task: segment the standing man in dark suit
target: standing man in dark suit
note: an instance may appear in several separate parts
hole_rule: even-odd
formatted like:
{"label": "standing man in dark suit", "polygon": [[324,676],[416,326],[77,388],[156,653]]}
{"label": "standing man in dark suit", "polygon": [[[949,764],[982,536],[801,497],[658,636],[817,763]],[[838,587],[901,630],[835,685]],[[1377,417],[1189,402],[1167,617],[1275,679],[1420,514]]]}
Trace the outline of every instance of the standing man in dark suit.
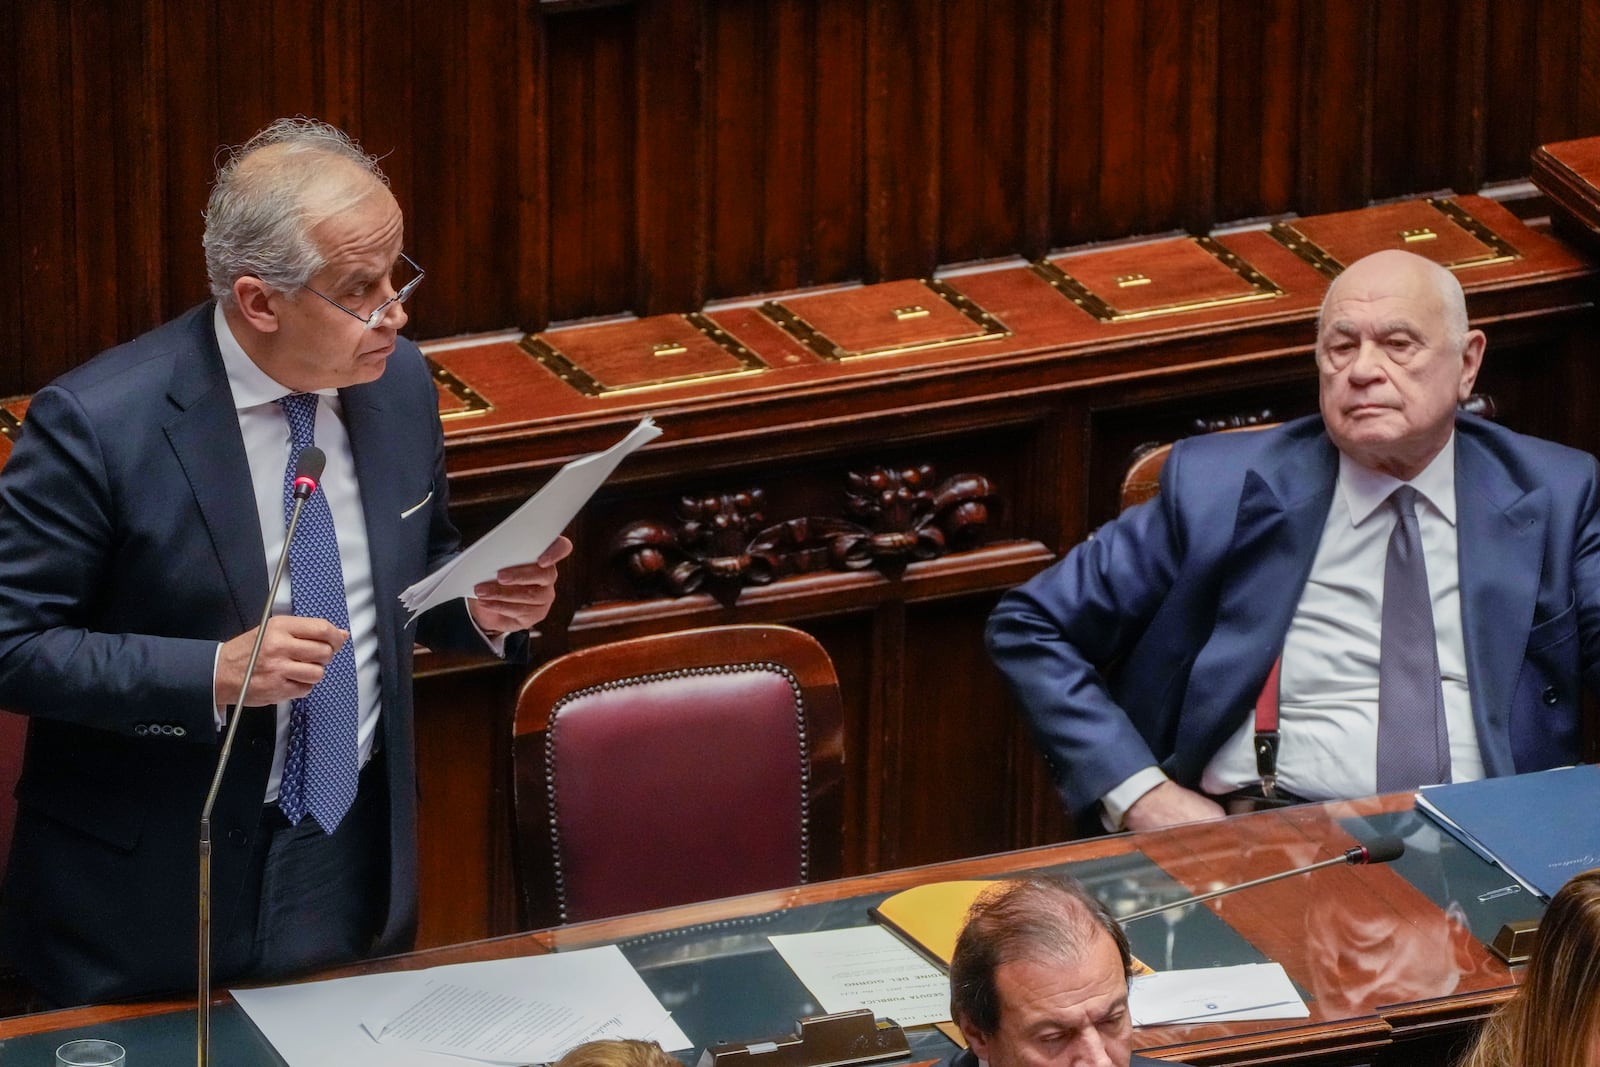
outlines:
{"label": "standing man in dark suit", "polygon": [[[73,370],[36,394],[0,485],[0,705],[30,716],[13,852],[0,903],[2,951],[51,1001],[66,1004],[182,989],[195,981],[196,827],[228,716],[245,716],[214,816],[213,959],[217,978],[273,976],[410,946],[416,923],[416,802],[411,691],[412,646],[518,648],[552,604],[555,563],[571,549],[564,539],[540,560],[502,572],[474,598],[432,611],[410,632],[397,595],[459,550],[448,504],[437,394],[416,345],[397,335],[422,272],[404,253],[402,214],[373,158],[333,126],[301,118],[273,123],[221,167],[208,207],[204,244],[214,300]],[[328,455],[321,488],[306,509],[243,708],[236,701],[286,524],[286,472],[312,443]]]}
{"label": "standing man in dark suit", "polygon": [[1126,936],[1116,920],[1075,882],[1045,874],[998,883],[978,898],[957,941],[950,967],[952,1017],[969,1045],[941,1067],[1120,1067],[1161,1062],[1132,1054],[1132,1024],[1128,1001],[1128,981],[1133,964]]}
{"label": "standing man in dark suit", "polygon": [[[1219,800],[1249,792],[1319,801],[1548,768],[1580,758],[1580,686],[1600,684],[1600,481],[1593,456],[1507,430],[1456,410],[1471,391],[1484,355],[1485,335],[1469,328],[1461,288],[1450,271],[1409,253],[1385,250],[1354,263],[1331,285],[1320,314],[1316,350],[1321,414],[1261,432],[1209,435],[1178,442],[1163,470],[1159,497],[1109,523],[1058,563],[1003,598],[989,621],[988,647],[1018,697],[1069,810],[1101,810],[1112,828],[1143,829],[1223,814]],[[1279,721],[1272,781],[1256,754],[1258,693]],[[1277,661],[1277,684],[1264,686]]]}

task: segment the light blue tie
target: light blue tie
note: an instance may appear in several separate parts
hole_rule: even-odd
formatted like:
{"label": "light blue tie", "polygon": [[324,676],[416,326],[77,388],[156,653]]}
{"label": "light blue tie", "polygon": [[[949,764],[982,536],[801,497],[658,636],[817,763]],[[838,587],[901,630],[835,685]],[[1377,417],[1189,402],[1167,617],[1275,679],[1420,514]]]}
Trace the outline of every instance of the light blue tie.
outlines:
{"label": "light blue tie", "polygon": [[[359,696],[352,642],[346,641],[330,662],[323,678],[307,696],[293,700],[287,752],[278,803],[285,816],[296,826],[309,813],[326,832],[331,834],[355,801],[359,776],[357,742]],[[305,503],[289,554],[292,608],[297,617],[320,617],[348,632],[349,618],[335,525],[323,492],[318,491]],[[291,430],[292,447],[284,482],[285,524],[292,512],[295,468],[301,450],[314,444],[314,428],[319,399],[316,394],[292,394],[279,400]]]}

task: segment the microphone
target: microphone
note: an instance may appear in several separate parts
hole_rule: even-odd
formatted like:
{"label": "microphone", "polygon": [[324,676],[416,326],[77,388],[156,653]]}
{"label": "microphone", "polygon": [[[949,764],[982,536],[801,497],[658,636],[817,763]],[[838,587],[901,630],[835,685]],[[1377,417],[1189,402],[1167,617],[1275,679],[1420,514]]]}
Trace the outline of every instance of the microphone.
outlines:
{"label": "microphone", "polygon": [[1365,845],[1360,845],[1346,850],[1339,856],[1275,874],[1142,910],[1122,918],[1121,923],[1125,925],[1132,921],[1286,878],[1341,864],[1356,865],[1371,865],[1391,862],[1404,854],[1405,846],[1400,839],[1392,837],[1380,837]]}
{"label": "microphone", "polygon": [[320,479],[326,463],[326,457],[322,450],[314,446],[308,446],[299,453],[292,485],[293,498],[299,502],[310,498],[319,487]]}
{"label": "microphone", "polygon": [[281,580],[287,565],[289,552],[304,505],[317,489],[326,461],[324,451],[309,445],[298,453],[292,485],[293,507],[288,520],[284,542],[276,564],[233,712],[229,720],[213,778],[201,812],[199,832],[198,962],[197,1067],[208,1067],[210,1047],[211,946],[211,884],[212,862],[211,817],[245,706],[245,699],[261,650],[267,625]]}

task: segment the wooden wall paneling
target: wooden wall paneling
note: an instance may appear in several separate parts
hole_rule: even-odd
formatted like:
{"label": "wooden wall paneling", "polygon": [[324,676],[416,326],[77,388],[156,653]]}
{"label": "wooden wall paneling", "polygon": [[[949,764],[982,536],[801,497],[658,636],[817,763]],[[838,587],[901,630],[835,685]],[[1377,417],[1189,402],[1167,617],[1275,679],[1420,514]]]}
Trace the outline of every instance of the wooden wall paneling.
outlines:
{"label": "wooden wall paneling", "polygon": [[[218,59],[215,88],[220,144],[238,145],[275,118],[296,113],[295,104],[301,112],[312,114],[311,101],[293,95],[290,87],[276,75],[274,57],[278,44],[272,37],[271,5],[224,3],[216,5],[216,52]],[[291,45],[297,49],[305,47],[302,40],[294,40]]]}
{"label": "wooden wall paneling", "polygon": [[92,311],[72,317],[68,331],[69,344],[78,362],[117,342],[117,325],[123,320],[118,293],[127,287],[119,284],[120,236],[128,232],[128,227],[101,225],[97,216],[103,205],[119,201],[119,189],[134,193],[127,206],[135,214],[156,208],[143,200],[160,196],[156,189],[133,190],[124,171],[130,155],[129,136],[138,129],[136,115],[132,124],[120,121],[116,83],[123,70],[118,54],[138,53],[138,40],[115,41],[111,12],[103,6],[76,4],[71,6],[69,38],[71,92],[69,126],[74,173],[72,242],[68,248],[68,264],[79,307]]}
{"label": "wooden wall paneling", "polygon": [[1447,18],[1431,0],[1402,0],[1377,4],[1373,27],[1375,100],[1381,103],[1372,110],[1372,199],[1387,199],[1415,191],[1452,187],[1476,188],[1481,168],[1478,158],[1481,143],[1483,41],[1487,30],[1485,0],[1470,0],[1452,5]]}
{"label": "wooden wall paneling", "polygon": [[645,0],[638,5],[635,88],[640,114],[637,136],[636,199],[639,222],[634,308],[640,315],[698,309],[705,301],[706,255],[705,199],[706,179],[706,111],[705,64],[707,0]]}
{"label": "wooden wall paneling", "polygon": [[870,788],[868,768],[875,756],[868,698],[873,660],[870,647],[871,613],[859,612],[822,618],[799,620],[792,624],[814,636],[828,652],[840,684],[844,716],[845,772],[845,801],[843,845],[843,871],[846,876],[872,871],[868,862],[869,842],[876,842],[879,826],[877,790]]}
{"label": "wooden wall paneling", "polygon": [[864,273],[868,281],[929,275],[939,262],[940,150],[943,121],[940,66],[944,5],[931,5],[913,0],[880,0],[869,7],[867,38],[866,196],[867,210],[867,256]]}
{"label": "wooden wall paneling", "polygon": [[1100,89],[1104,74],[1103,51],[1100,46],[1106,15],[1105,0],[1060,0],[1055,9],[1055,60],[1052,86],[1054,163],[1051,199],[1052,223],[1051,244],[1063,247],[1090,241],[1103,230],[1098,182],[1105,167],[1103,144],[1117,132],[1106,127]]}
{"label": "wooden wall paneling", "polygon": [[[518,240],[517,214],[524,209],[517,196],[516,147],[524,136],[512,75],[517,69],[517,23],[528,17],[514,0],[472,0],[455,8],[465,23],[466,53],[463,108],[453,124],[465,128],[464,153],[450,162],[463,204],[465,249],[472,262],[462,266],[459,313],[453,332],[502,328],[514,324],[512,313],[517,304],[518,263],[522,250]],[[429,10],[448,13],[449,5],[428,5]]]}
{"label": "wooden wall paneling", "polygon": [[474,54],[473,48],[481,43],[474,34],[475,4],[437,5],[423,3],[409,8],[411,77],[423,79],[423,90],[412,95],[411,110],[417,129],[425,132],[425,145],[403,143],[395,151],[410,154],[411,195],[422,231],[427,233],[426,258],[417,259],[430,273],[415,310],[426,317],[426,336],[450,335],[467,329],[464,307],[468,299],[492,307],[498,280],[494,271],[502,251],[482,243],[481,221],[494,207],[482,190],[494,187],[492,171],[478,169],[483,160],[472,158],[475,125],[494,116],[475,114],[470,71],[488,58]]}
{"label": "wooden wall paneling", "polygon": [[1489,5],[1486,31],[1493,59],[1485,73],[1484,119],[1485,139],[1485,179],[1493,181],[1525,176],[1529,171],[1529,146],[1536,144],[1533,134],[1536,107],[1534,99],[1538,64],[1538,14],[1540,3],[1498,4]]}
{"label": "wooden wall paneling", "polygon": [[1176,188],[1172,194],[1178,226],[1191,232],[1204,232],[1223,219],[1216,212],[1219,125],[1218,121],[1220,16],[1223,0],[1191,0],[1185,4],[1172,3],[1165,13],[1173,26],[1162,36],[1163,46],[1183,73],[1175,108],[1181,123]]}
{"label": "wooden wall paneling", "polygon": [[1029,259],[1041,258],[1053,248],[1052,236],[1053,174],[1057,161],[1055,142],[1057,95],[1054,88],[1058,79],[1056,64],[1057,7],[1053,0],[1027,0],[1017,27],[1022,39],[1014,89],[1022,108],[1019,123],[1023,131],[1020,162],[1020,196],[1016,198],[1022,217],[1017,251]]}
{"label": "wooden wall paneling", "polygon": [[[774,156],[769,123],[773,118],[771,69],[764,60],[770,4],[718,4],[712,8],[707,55],[708,99],[707,169],[710,193],[706,216],[708,231],[708,290],[712,296],[725,296],[765,290],[763,233],[767,184],[770,172],[794,166],[795,161]],[[797,125],[802,119],[798,113],[788,118]]]}
{"label": "wooden wall paneling", "polygon": [[80,304],[75,285],[73,251],[74,244],[75,162],[72,155],[71,4],[63,2],[20,5],[17,12],[18,46],[18,81],[27,94],[19,108],[21,142],[27,149],[20,159],[18,249],[23,271],[22,302],[23,341],[15,356],[21,381],[34,388],[82,361],[91,353],[75,351],[75,332],[71,324],[80,320]]}
{"label": "wooden wall paneling", "polygon": [[218,17],[216,6],[203,0],[165,0],[167,17],[162,32],[164,52],[153,93],[140,101],[165,152],[165,161],[156,174],[151,196],[165,201],[164,232],[147,246],[129,249],[131,255],[145,260],[161,281],[152,297],[146,329],[207,298],[209,292],[202,245],[203,216],[216,166],[221,160],[219,146],[247,137],[251,131],[221,131],[218,98]]}
{"label": "wooden wall paneling", "polygon": [[913,729],[906,686],[911,669],[906,604],[896,601],[882,604],[871,613],[871,670],[868,693],[868,717],[871,733],[866,771],[870,775],[865,784],[877,817],[876,833],[865,849],[865,858],[873,870],[901,868],[918,862],[907,857],[915,851],[907,849],[908,825],[916,820],[917,800],[908,796],[916,777],[914,765],[917,759],[913,738],[922,739]]}
{"label": "wooden wall paneling", "polygon": [[1591,54],[1587,57],[1582,53],[1581,14],[1587,0],[1537,0],[1538,44],[1531,73],[1534,84],[1534,123],[1531,142],[1536,145],[1600,131],[1579,128],[1576,124],[1577,113],[1575,91],[1581,79],[1580,72],[1585,64],[1599,61]]}
{"label": "wooden wall paneling", "polygon": [[415,97],[435,94],[433,81],[419,88],[413,75],[418,66],[413,43],[426,30],[410,0],[360,0],[354,22],[355,37],[345,42],[344,81],[353,81],[351,131],[368,153],[376,155],[405,217],[405,251],[431,274],[406,307],[409,321],[403,332],[412,338],[441,336],[446,332],[435,316],[450,288],[449,265],[441,260],[439,215],[444,209],[430,190],[419,185],[427,157],[439,155],[432,131],[422,129],[423,112],[414,110]]}
{"label": "wooden wall paneling", "polygon": [[1573,100],[1575,132],[1580,135],[1600,130],[1600,0],[1583,0],[1577,30],[1579,55],[1583,57]]}
{"label": "wooden wall paneling", "polygon": [[[313,0],[273,0],[263,6],[263,19],[268,36],[256,46],[267,54],[269,79],[265,84],[264,103],[279,102],[290,107],[288,114],[303,114],[326,119],[333,113],[328,110],[322,71],[335,59],[328,54],[327,16],[323,5]],[[278,116],[275,110],[264,122]]]}
{"label": "wooden wall paneling", "polygon": [[1294,206],[1298,180],[1299,98],[1301,87],[1301,0],[1262,0],[1250,8],[1253,18],[1228,17],[1227,30],[1218,36],[1217,83],[1217,219],[1228,220],[1286,213]]}
{"label": "wooden wall paneling", "polygon": [[147,107],[145,101],[160,99],[169,54],[166,39],[166,0],[151,0],[148,12],[128,5],[113,5],[110,10],[111,60],[114,90],[112,141],[122,153],[117,168],[119,178],[110,192],[114,202],[124,203],[115,251],[117,258],[96,268],[111,279],[108,287],[118,313],[108,335],[107,345],[135,336],[163,319],[164,271],[161,259],[151,254],[166,240],[169,214],[174,210],[165,185],[167,112]]}
{"label": "wooden wall paneling", "polygon": [[[1099,42],[1102,67],[1091,100],[1098,100],[1101,116],[1100,165],[1090,186],[1100,211],[1095,228],[1098,236],[1114,238],[1153,232],[1146,210],[1146,145],[1155,153],[1151,130],[1165,127],[1171,116],[1153,114],[1148,98],[1153,66],[1146,53],[1145,22],[1152,6],[1162,0],[1115,0],[1105,4]],[[1175,139],[1168,137],[1166,143],[1175,145]]]}
{"label": "wooden wall paneling", "polygon": [[763,94],[765,137],[758,143],[766,165],[759,196],[746,194],[761,218],[762,283],[744,291],[789,290],[809,283],[813,275],[810,237],[817,211],[812,193],[817,133],[815,96],[817,56],[814,0],[770,0],[765,4],[766,24],[762,46],[770,76],[767,92]]}
{"label": "wooden wall paneling", "polygon": [[943,19],[942,50],[938,57],[940,102],[939,260],[946,263],[973,260],[1024,247],[1029,226],[1022,194],[1028,184],[1024,179],[1030,125],[1027,116],[1033,96],[1028,87],[1027,0],[949,0],[938,7]]}
{"label": "wooden wall paneling", "polygon": [[980,855],[1007,848],[1013,839],[1013,790],[1027,786],[1027,777],[1017,775],[1013,755],[1020,723],[1003,698],[1004,688],[985,651],[982,628],[996,596],[987,593],[978,598],[949,598],[905,605],[901,727],[891,738],[892,774],[886,776],[886,802],[899,810],[898,834],[884,847],[885,868],[915,865],[966,855]]}
{"label": "wooden wall paneling", "polygon": [[814,113],[803,118],[814,126],[811,256],[806,283],[840,282],[865,276],[867,120],[866,113],[866,19],[862,18],[857,0],[816,0],[814,90]]}
{"label": "wooden wall paneling", "polygon": [[[22,205],[19,193],[22,167],[19,104],[18,49],[0,44],[0,248],[6,248],[5,234],[20,234]],[[19,242],[0,255],[0,396],[22,392],[25,387],[20,373],[23,347],[23,279],[27,251]],[[19,41],[17,5],[0,5],[0,42]]]}
{"label": "wooden wall paneling", "polygon": [[518,244],[514,296],[515,317],[505,325],[515,324],[530,331],[542,329],[549,321],[550,249],[549,201],[550,147],[546,73],[548,61],[543,23],[532,5],[519,5],[515,23],[514,101],[520,135],[515,146],[507,150],[508,159],[514,161],[516,240]]}
{"label": "wooden wall paneling", "polygon": [[[1304,0],[1300,55],[1299,187],[1295,211],[1303,216],[1364,205],[1370,197],[1372,166],[1372,115],[1376,93],[1372,28],[1376,0]],[[1386,96],[1385,106],[1393,106]]]}
{"label": "wooden wall paneling", "polygon": [[632,308],[636,297],[634,268],[637,226],[634,183],[636,106],[634,8],[626,7],[550,16],[543,21],[547,61],[544,88],[548,127],[549,247],[549,318],[560,321]]}
{"label": "wooden wall paneling", "polygon": [[[321,62],[314,70],[321,117],[349,131],[361,115],[361,95],[364,67],[362,52],[367,26],[360,3],[350,3],[322,9],[322,17],[302,30],[318,33]],[[392,45],[395,41],[387,31],[387,23],[378,23],[371,35],[383,38]]]}

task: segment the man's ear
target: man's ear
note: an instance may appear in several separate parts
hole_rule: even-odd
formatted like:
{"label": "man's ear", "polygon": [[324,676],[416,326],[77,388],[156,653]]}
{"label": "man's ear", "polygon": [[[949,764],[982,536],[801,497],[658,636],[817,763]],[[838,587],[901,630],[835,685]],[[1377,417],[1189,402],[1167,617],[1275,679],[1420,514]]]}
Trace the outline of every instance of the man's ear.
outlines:
{"label": "man's ear", "polygon": [[975,1026],[969,1017],[963,1016],[955,1020],[970,1049],[978,1059],[987,1062],[989,1058],[989,1047],[991,1035],[986,1034]]}
{"label": "man's ear", "polygon": [[1482,330],[1469,330],[1464,340],[1462,356],[1462,374],[1458,389],[1458,401],[1464,401],[1472,395],[1472,390],[1481,367],[1486,344],[1486,337]]}
{"label": "man's ear", "polygon": [[275,333],[279,327],[278,315],[271,302],[276,292],[255,276],[242,276],[233,283],[232,290],[239,313],[250,327],[260,333]]}

